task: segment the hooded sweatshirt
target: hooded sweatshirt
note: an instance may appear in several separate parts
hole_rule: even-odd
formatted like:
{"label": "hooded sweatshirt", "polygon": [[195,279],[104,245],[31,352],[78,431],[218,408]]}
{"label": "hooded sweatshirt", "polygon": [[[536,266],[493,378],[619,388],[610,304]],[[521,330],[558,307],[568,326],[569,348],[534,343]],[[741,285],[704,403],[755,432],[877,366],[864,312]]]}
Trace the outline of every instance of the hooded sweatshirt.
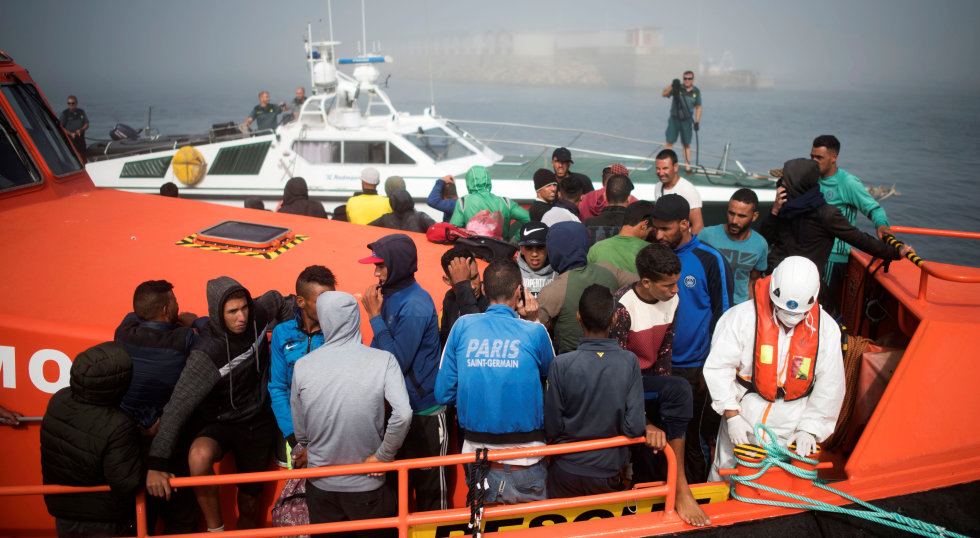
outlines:
{"label": "hooded sweatshirt", "polygon": [[[897,250],[874,237],[855,228],[836,206],[826,203],[819,189],[819,168],[813,160],[800,158],[787,161],[784,165],[782,183],[788,194],[788,199],[777,216],[769,215],[759,231],[769,243],[768,267],[770,272],[786,257],[795,255],[805,257],[816,263],[823,281],[826,265],[836,238],[879,258],[893,260],[900,258]],[[827,302],[826,289],[822,284],[820,301]]]}
{"label": "hooded sweatshirt", "polygon": [[123,521],[132,519],[134,512],[134,496],[142,488],[145,475],[140,455],[140,437],[135,423],[119,405],[131,382],[133,370],[130,358],[123,345],[113,342],[105,342],[80,353],[71,366],[69,386],[58,391],[49,401],[40,432],[42,477],[43,483],[76,486],[110,485],[111,492],[44,495],[49,513],[55,517],[92,521]]}
{"label": "hooded sweatshirt", "polygon": [[[317,311],[324,338],[324,344],[296,363],[290,397],[295,433],[298,441],[307,446],[309,467],[363,463],[372,454],[384,462],[392,462],[410,427],[412,412],[399,363],[391,353],[361,345],[360,316],[357,300],[349,294],[342,292],[325,292],[317,298]],[[372,491],[384,485],[385,476],[375,477],[361,474],[308,479],[318,488],[329,491]],[[385,401],[392,407],[391,416],[385,425]]]}
{"label": "hooded sweatshirt", "polygon": [[415,210],[415,204],[410,194],[405,189],[396,189],[390,194],[389,201],[393,212],[385,214],[371,222],[370,226],[374,226],[419,233],[425,233],[435,222],[429,215]]}
{"label": "hooded sweatshirt", "polygon": [[537,298],[539,305],[539,320],[546,325],[553,321],[555,346],[559,354],[576,350],[583,331],[576,317],[580,297],[585,288],[593,284],[600,284],[610,289],[610,293],[614,293],[621,287],[638,280],[638,276],[607,263],[589,263],[586,258],[590,246],[588,231],[583,224],[576,222],[562,222],[550,227],[545,240],[550,262],[559,276],[541,290]]}
{"label": "hooded sweatshirt", "polygon": [[440,345],[437,312],[431,296],[415,280],[414,275],[417,270],[417,249],[411,238],[404,234],[390,234],[367,246],[383,260],[387,269],[387,278],[381,287],[383,301],[380,315],[371,318],[370,323],[374,334],[370,347],[391,352],[398,361],[404,376],[413,411],[417,413],[427,411],[437,406],[433,391],[440,358]]}
{"label": "hooded sweatshirt", "polygon": [[469,194],[458,199],[450,223],[456,226],[465,227],[470,220],[481,210],[487,210],[491,212],[499,211],[503,218],[503,238],[510,239],[514,234],[519,225],[512,230],[510,224],[513,219],[523,224],[530,220],[528,212],[514,201],[491,193],[491,179],[486,168],[482,166],[472,166],[466,174],[466,185]]}
{"label": "hooded sweatshirt", "polygon": [[321,203],[309,199],[307,182],[301,177],[294,177],[287,181],[281,206],[278,211],[281,213],[294,214],[327,219],[328,216]]}
{"label": "hooded sweatshirt", "polygon": [[[189,356],[185,367],[161,416],[159,428],[150,449],[149,464],[151,469],[165,471],[178,437],[193,413],[203,423],[219,423],[250,424],[265,414],[270,414],[267,388],[270,351],[265,334],[280,321],[286,321],[292,317],[295,305],[273,290],[254,301],[248,291],[232,278],[223,276],[209,281],[206,288],[210,318]],[[245,291],[249,311],[245,331],[241,334],[233,334],[224,324],[224,308],[229,296],[240,290]]]}
{"label": "hooded sweatshirt", "polygon": [[549,263],[536,270],[532,269],[523,256],[519,254],[517,257],[517,262],[522,274],[523,284],[526,290],[536,297],[544,287],[555,279],[557,274]]}

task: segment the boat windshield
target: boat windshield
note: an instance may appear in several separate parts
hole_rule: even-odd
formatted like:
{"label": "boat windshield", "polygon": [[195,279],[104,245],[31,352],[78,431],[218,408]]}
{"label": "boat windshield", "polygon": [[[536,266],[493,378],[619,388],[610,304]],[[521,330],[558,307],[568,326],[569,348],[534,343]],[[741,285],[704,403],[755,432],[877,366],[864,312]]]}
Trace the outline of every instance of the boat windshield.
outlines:
{"label": "boat windshield", "polygon": [[53,174],[57,176],[62,176],[82,170],[82,164],[74,151],[71,147],[63,130],[54,117],[43,104],[39,94],[33,85],[21,83],[14,85],[4,85],[2,91],[4,96],[31,138]]}
{"label": "boat windshield", "polygon": [[420,127],[415,135],[408,135],[404,137],[436,161],[448,160],[470,156],[475,153],[458,141],[458,137],[451,134],[442,127],[436,127],[424,130]]}
{"label": "boat windshield", "polygon": [[41,176],[18,139],[12,126],[0,111],[0,192],[41,182]]}

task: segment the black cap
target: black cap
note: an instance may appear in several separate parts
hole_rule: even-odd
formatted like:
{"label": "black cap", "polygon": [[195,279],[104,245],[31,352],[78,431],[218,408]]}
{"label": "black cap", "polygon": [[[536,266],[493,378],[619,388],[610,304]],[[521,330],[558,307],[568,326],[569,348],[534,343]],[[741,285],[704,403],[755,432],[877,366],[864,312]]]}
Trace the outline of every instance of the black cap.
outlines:
{"label": "black cap", "polygon": [[536,191],[546,186],[553,184],[557,184],[557,179],[553,171],[541,168],[534,172],[533,178],[534,186]]}
{"label": "black cap", "polygon": [[553,151],[552,157],[554,159],[556,159],[560,162],[566,162],[573,163],[570,152],[566,147],[561,147]]}
{"label": "black cap", "polygon": [[534,221],[530,221],[522,226],[519,236],[519,246],[545,245],[545,241],[549,227],[545,223]]}
{"label": "black cap", "polygon": [[690,206],[687,200],[682,196],[675,194],[666,194],[657,200],[654,206],[652,218],[667,222],[680,221],[678,220],[689,219],[690,210]]}

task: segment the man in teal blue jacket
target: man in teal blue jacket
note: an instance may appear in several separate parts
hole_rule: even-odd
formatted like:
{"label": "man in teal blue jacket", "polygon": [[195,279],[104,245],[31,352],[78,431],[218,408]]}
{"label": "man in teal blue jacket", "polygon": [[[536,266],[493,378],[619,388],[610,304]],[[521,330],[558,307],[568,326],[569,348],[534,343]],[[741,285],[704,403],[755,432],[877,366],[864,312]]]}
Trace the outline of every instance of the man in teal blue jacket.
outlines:
{"label": "man in teal blue jacket", "polygon": [[[379,284],[370,286],[363,295],[362,302],[374,334],[370,347],[387,351],[395,356],[404,375],[413,414],[411,427],[398,455],[398,459],[446,455],[447,445],[445,407],[436,401],[434,390],[440,357],[440,345],[437,312],[431,296],[416,281],[414,275],[417,270],[417,248],[411,238],[404,234],[390,234],[368,245],[373,254],[358,261],[374,265]],[[446,484],[442,467],[411,470],[409,486],[414,491],[418,510],[422,511],[446,509]]]}
{"label": "man in teal blue jacket", "polygon": [[296,282],[296,316],[291,320],[276,326],[272,334],[270,376],[268,387],[272,409],[280,430],[292,449],[292,463],[295,468],[305,467],[306,455],[304,447],[298,448],[293,426],[290,405],[290,391],[295,364],[298,360],[323,344],[323,335],[319,325],[316,309],[316,302],[319,295],[326,291],[334,291],[336,284],[335,276],[328,268],[318,265],[306,267],[299,275]]}

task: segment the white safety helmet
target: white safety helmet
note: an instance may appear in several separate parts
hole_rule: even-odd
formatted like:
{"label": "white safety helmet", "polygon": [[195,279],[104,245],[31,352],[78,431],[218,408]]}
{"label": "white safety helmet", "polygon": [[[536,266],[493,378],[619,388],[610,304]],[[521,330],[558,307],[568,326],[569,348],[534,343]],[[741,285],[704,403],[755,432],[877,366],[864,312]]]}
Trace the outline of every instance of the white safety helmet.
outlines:
{"label": "white safety helmet", "polygon": [[791,256],[786,258],[776,267],[771,276],[769,291],[771,302],[779,309],[794,313],[804,313],[810,310],[816,302],[820,287],[820,279],[817,267],[811,260],[800,256]]}

